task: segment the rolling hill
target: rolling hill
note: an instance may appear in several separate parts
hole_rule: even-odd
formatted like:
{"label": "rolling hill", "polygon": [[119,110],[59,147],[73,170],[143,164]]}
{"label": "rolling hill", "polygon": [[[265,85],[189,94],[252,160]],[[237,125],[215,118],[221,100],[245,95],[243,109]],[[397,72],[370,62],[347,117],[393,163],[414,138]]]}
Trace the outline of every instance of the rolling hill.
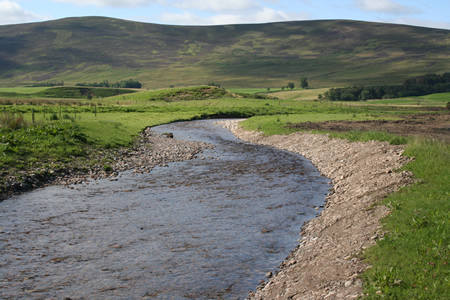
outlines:
{"label": "rolling hill", "polygon": [[14,86],[47,81],[63,81],[67,84],[107,80],[112,81],[132,78],[140,81],[144,88],[157,88],[194,85],[216,82],[225,87],[279,87],[290,82],[299,83],[300,76],[307,76],[311,87],[345,86],[355,84],[398,84],[408,77],[432,73],[442,73],[450,71],[450,30],[377,23],[342,20],[327,20],[217,26],[176,26],[134,22],[102,17],[81,17],[34,23],[0,26],[0,86]]}

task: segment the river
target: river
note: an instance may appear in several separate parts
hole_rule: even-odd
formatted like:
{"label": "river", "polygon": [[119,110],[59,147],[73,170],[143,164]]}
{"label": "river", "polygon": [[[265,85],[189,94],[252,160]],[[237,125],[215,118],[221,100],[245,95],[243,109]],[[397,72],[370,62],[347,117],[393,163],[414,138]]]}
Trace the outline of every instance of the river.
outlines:
{"label": "river", "polygon": [[175,138],[207,142],[217,146],[212,150],[206,150],[193,160],[171,163],[166,167],[157,167],[150,173],[138,174],[123,172],[117,181],[102,180],[92,181],[72,189],[60,186],[51,186],[13,197],[0,203],[0,299],[11,299],[128,299],[244,299],[265,277],[266,272],[275,272],[278,266],[297,245],[302,224],[317,215],[329,188],[328,179],[322,177],[311,163],[299,155],[269,147],[253,145],[239,141],[230,132],[211,121],[200,121],[176,123],[153,128],[157,133],[172,132]]}

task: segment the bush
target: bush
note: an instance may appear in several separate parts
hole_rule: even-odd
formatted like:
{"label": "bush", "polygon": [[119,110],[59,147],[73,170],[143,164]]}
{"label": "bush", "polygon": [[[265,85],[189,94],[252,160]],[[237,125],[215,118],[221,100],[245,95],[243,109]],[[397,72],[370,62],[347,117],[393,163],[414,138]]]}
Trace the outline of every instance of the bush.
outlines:
{"label": "bush", "polygon": [[52,113],[51,117],[50,115],[50,120],[55,121],[59,120],[59,119],[56,113]]}
{"label": "bush", "polygon": [[4,128],[11,130],[15,130],[21,128],[27,127],[29,123],[25,121],[23,115],[19,114],[16,118],[13,114],[8,113],[4,113],[0,119],[0,125]]}

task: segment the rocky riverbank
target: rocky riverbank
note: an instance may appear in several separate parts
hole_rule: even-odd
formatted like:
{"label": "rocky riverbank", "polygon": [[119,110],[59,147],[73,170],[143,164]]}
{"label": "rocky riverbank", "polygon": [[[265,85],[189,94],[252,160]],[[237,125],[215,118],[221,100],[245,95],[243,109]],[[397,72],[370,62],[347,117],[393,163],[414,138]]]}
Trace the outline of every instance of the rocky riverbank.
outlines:
{"label": "rocky riverbank", "polygon": [[412,159],[402,156],[403,147],[390,145],[384,142],[351,142],[326,136],[300,132],[289,135],[264,136],[256,132],[245,131],[238,126],[238,121],[224,121],[219,123],[230,130],[240,139],[247,142],[272,146],[297,153],[311,160],[321,173],[331,179],[333,184],[333,191],[326,199],[325,208],[318,217],[305,224],[302,229],[300,244],[281,265],[278,273],[262,284],[257,290],[249,295],[249,299],[357,299],[362,293],[362,283],[358,276],[369,267],[359,256],[366,248],[374,244],[377,239],[383,239],[383,233],[379,220],[390,212],[388,207],[375,205],[383,197],[413,182],[410,172],[397,172],[395,171]]}
{"label": "rocky riverbank", "polygon": [[[38,168],[28,171],[18,171],[13,174],[4,171],[1,175],[6,177],[2,186],[0,186],[0,201],[5,199],[14,194],[25,192],[33,189],[50,185],[59,185],[72,186],[93,179],[109,178],[111,180],[115,180],[119,173],[131,170],[137,173],[149,172],[156,166],[164,166],[170,162],[180,161],[194,158],[199,153],[203,150],[213,148],[210,144],[191,141],[177,140],[172,138],[171,133],[158,135],[152,132],[151,128],[147,128],[139,137],[132,148],[111,149],[93,153],[86,158],[75,160],[68,165],[62,165],[55,168]],[[96,161],[99,163],[87,165],[86,160]]]}

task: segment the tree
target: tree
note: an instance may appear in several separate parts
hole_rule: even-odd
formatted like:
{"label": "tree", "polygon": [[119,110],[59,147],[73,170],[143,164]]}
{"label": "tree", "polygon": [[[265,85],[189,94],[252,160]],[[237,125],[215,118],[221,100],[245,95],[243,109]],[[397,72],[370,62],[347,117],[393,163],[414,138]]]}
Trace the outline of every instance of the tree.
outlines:
{"label": "tree", "polygon": [[301,77],[300,82],[301,80],[301,84],[300,84],[303,89],[308,87],[308,85],[309,85],[307,81],[307,77]]}
{"label": "tree", "polygon": [[295,84],[293,82],[289,82],[287,86],[288,88],[292,90],[293,88],[294,90]]}

